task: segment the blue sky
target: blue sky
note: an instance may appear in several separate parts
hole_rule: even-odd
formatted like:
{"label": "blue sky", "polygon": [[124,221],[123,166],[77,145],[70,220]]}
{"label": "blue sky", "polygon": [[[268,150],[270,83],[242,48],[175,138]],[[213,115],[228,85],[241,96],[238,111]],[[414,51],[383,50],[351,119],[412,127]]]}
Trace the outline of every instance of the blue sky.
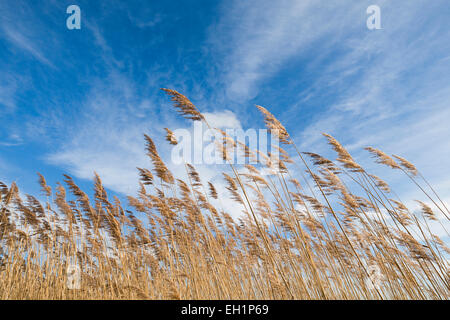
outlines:
{"label": "blue sky", "polygon": [[[447,0],[350,1],[286,0],[170,1],[42,1],[2,0],[0,7],[0,180],[6,182],[16,181],[24,192],[35,194],[39,193],[36,172],[42,172],[50,183],[61,181],[63,173],[69,173],[88,189],[94,171],[98,172],[109,189],[119,194],[132,193],[137,185],[136,166],[149,167],[149,162],[144,153],[142,133],[147,133],[161,145],[163,154],[170,149],[163,143],[164,127],[175,129],[190,125],[176,115],[168,99],[158,88],[165,87],[179,90],[219,123],[231,123],[244,128],[263,128],[263,122],[254,105],[262,105],[272,111],[289,130],[302,150],[333,156],[320,133],[327,132],[340,140],[359,161],[396,186],[408,198],[424,199],[404,177],[373,164],[362,147],[371,146],[400,155],[415,163],[448,203],[450,198],[450,125],[450,7]],[[366,8],[373,3],[381,7],[381,30],[368,30]],[[81,7],[81,30],[68,30],[66,9],[71,3]],[[214,171],[203,168],[204,174],[214,177]]]}

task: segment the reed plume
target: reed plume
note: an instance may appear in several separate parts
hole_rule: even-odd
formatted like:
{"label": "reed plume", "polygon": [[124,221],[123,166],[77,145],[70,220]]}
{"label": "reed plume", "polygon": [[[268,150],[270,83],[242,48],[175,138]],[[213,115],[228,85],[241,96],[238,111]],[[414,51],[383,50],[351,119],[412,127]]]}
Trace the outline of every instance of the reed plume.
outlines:
{"label": "reed plume", "polygon": [[[205,181],[198,167],[185,163],[186,178],[174,176],[169,170],[151,138],[144,134],[145,150],[150,160],[151,168],[138,168],[137,194],[124,196],[125,205],[121,203],[122,196],[112,197],[99,175],[93,174],[93,191],[83,191],[72,176],[64,175],[64,184],[49,185],[42,174],[37,176],[45,200],[22,194],[15,183],[7,184],[0,182],[0,299],[345,299],[425,299],[448,300],[450,296],[448,256],[450,251],[440,232],[447,233],[448,220],[443,220],[437,213],[449,212],[445,204],[412,163],[398,156],[391,156],[373,147],[366,147],[377,163],[405,172],[404,178],[418,186],[427,200],[417,200],[421,210],[412,210],[397,197],[394,187],[361,166],[337,139],[324,133],[328,143],[337,154],[337,160],[333,161],[313,152],[300,152],[285,127],[265,108],[258,106],[271,133],[278,136],[286,149],[277,148],[268,153],[254,150],[218,129],[220,150],[230,166],[224,168],[220,180]],[[186,119],[207,122],[204,116],[186,97],[174,90],[163,89],[170,97],[177,111]],[[229,153],[238,149],[248,158],[260,159],[254,164],[234,165]],[[74,270],[79,270],[79,288],[67,287],[67,279],[75,276]],[[172,131],[165,127],[167,143],[174,146],[177,142]],[[296,150],[298,158],[290,157],[290,149]]]}

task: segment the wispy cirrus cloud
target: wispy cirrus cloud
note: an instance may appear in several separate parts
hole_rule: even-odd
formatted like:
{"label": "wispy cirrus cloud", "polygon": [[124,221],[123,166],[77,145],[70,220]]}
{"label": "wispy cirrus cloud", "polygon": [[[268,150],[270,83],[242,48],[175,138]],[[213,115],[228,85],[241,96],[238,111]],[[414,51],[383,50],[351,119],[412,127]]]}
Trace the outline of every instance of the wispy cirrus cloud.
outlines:
{"label": "wispy cirrus cloud", "polygon": [[53,68],[56,68],[54,64],[46,57],[42,51],[25,33],[21,32],[9,25],[4,24],[2,27],[2,32],[6,38],[8,40],[12,43],[18,48],[26,52],[42,63]]}
{"label": "wispy cirrus cloud", "polygon": [[[66,127],[67,132],[65,140],[57,150],[47,156],[47,161],[55,165],[61,166],[77,177],[91,180],[95,171],[99,174],[108,188],[126,194],[134,193],[138,186],[138,176],[136,167],[148,167],[149,161],[145,154],[143,134],[152,131],[152,122],[156,117],[152,110],[154,106],[139,97],[136,93],[132,83],[125,76],[118,74],[113,74],[108,77],[108,85],[97,80],[80,108],[81,112],[77,120],[70,125]],[[145,118],[139,115],[143,112],[147,114]]]}
{"label": "wispy cirrus cloud", "polygon": [[209,43],[215,46],[216,51],[226,67],[222,70],[223,82],[228,98],[235,100],[247,100],[256,96],[263,81],[271,77],[291,59],[302,55],[307,56],[310,49],[318,41],[327,41],[330,47],[338,38],[335,34],[351,33],[365,22],[364,17],[358,13],[366,11],[363,3],[351,1],[327,1],[326,5],[316,1],[304,1],[282,0],[280,1],[234,1],[223,6],[223,15],[220,21],[215,26],[211,27],[211,35]]}
{"label": "wispy cirrus cloud", "polygon": [[15,83],[9,81],[7,82],[0,81],[0,104],[3,108],[0,109],[0,113],[3,113],[5,111],[10,111],[14,109],[15,109],[16,105],[15,94],[16,96],[17,87]]}
{"label": "wispy cirrus cloud", "polygon": [[155,26],[164,20],[164,15],[160,13],[151,13],[147,15],[138,16],[131,14],[133,13],[128,12],[128,16],[131,22],[139,28],[150,28]]}
{"label": "wispy cirrus cloud", "polygon": [[23,143],[23,139],[22,138],[19,134],[15,133],[10,133],[6,138],[4,141],[0,141],[0,146],[7,146],[5,147],[12,146],[17,146],[22,144]]}
{"label": "wispy cirrus cloud", "polygon": [[[320,94],[318,87],[340,92],[334,98],[332,104],[321,112],[314,115],[311,122],[304,129],[297,131],[297,138],[305,149],[320,148],[324,149],[324,143],[318,143],[321,132],[326,131],[341,139],[350,150],[358,153],[361,148],[368,145],[374,145],[391,153],[398,153],[410,159],[432,176],[435,183],[439,183],[439,176],[448,171],[440,159],[448,157],[450,153],[450,146],[446,137],[450,136],[450,130],[442,119],[447,118],[450,102],[450,85],[441,79],[448,78],[447,72],[450,68],[450,62],[446,59],[450,45],[444,39],[450,37],[450,31],[445,26],[446,20],[445,15],[433,15],[434,6],[428,6],[424,1],[398,3],[383,3],[383,30],[365,33],[357,39],[348,38],[341,43],[347,48],[346,53],[332,62],[307,90],[309,99]],[[309,105],[303,101],[284,112],[282,116],[286,117]],[[352,69],[351,73],[344,72]]]}

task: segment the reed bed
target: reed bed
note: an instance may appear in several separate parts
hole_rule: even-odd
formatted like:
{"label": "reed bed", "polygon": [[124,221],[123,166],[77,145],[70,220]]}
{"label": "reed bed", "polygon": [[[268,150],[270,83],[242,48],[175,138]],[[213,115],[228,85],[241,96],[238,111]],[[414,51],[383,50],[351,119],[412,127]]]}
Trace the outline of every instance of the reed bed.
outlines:
{"label": "reed bed", "polygon": [[[127,197],[128,203],[123,206],[117,197],[109,198],[99,176],[95,174],[93,198],[81,190],[70,176],[64,176],[64,183],[51,188],[41,174],[39,180],[46,201],[40,201],[30,195],[22,195],[14,182],[10,186],[0,183],[0,299],[448,299],[450,295],[449,248],[432,230],[430,223],[438,221],[447,230],[450,211],[415,166],[402,157],[389,155],[372,147],[365,148],[369,154],[388,170],[396,170],[423,192],[423,199],[417,203],[419,210],[408,208],[382,179],[366,171],[334,137],[323,134],[338,156],[334,161],[314,153],[300,151],[283,125],[265,108],[258,106],[267,126],[281,141],[280,158],[276,161],[223,134],[224,143],[219,145],[223,158],[229,162],[223,178],[228,194],[220,194],[212,182],[203,181],[193,165],[185,163],[187,176],[185,180],[173,176],[160,156],[152,139],[145,135],[146,150],[153,168],[138,168],[140,176],[138,195]],[[208,123],[200,111],[183,95],[173,90],[163,89],[171,98],[177,111],[186,119]],[[258,159],[258,164],[234,165],[228,157],[231,149],[238,149],[249,158]],[[220,203],[235,201],[243,208],[240,215],[226,210]],[[171,130],[166,129],[168,143],[178,144]],[[76,289],[70,286],[71,272],[78,276]]]}

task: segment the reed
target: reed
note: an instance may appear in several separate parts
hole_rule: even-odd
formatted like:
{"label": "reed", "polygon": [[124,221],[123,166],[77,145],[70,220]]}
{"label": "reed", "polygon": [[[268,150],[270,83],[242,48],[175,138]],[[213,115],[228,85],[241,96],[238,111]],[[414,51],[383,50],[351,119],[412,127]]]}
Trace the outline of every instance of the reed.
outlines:
{"label": "reed", "polygon": [[[424,199],[417,199],[418,209],[407,207],[383,179],[366,171],[334,137],[323,134],[337,155],[336,160],[327,159],[316,153],[300,151],[284,126],[265,108],[257,106],[272,134],[277,135],[284,147],[279,149],[280,159],[274,164],[270,154],[260,155],[258,165],[245,165],[245,170],[228,161],[229,148],[240,149],[250,160],[260,153],[222,133],[225,144],[219,144],[224,158],[229,164],[229,170],[223,173],[227,194],[221,194],[211,181],[204,181],[193,165],[185,164],[187,179],[176,178],[168,169],[151,138],[145,134],[145,147],[153,168],[137,168],[140,178],[138,195],[127,197],[128,203],[124,206],[117,197],[109,197],[99,176],[95,173],[93,198],[81,190],[70,176],[65,175],[64,184],[49,187],[43,175],[37,174],[45,204],[30,195],[22,195],[16,184],[0,185],[0,299],[450,299],[449,249],[429,225],[438,221],[444,229],[448,223],[449,211],[436,192],[411,162],[399,156],[391,156],[373,147],[365,148],[378,164],[400,172],[423,192]],[[177,111],[186,119],[208,123],[197,107],[183,95],[173,90],[163,89],[171,98]],[[227,201],[236,201],[243,208],[241,214],[227,212],[222,204]],[[172,131],[166,128],[166,140],[174,146],[178,143]],[[80,284],[67,283],[76,276]],[[267,168],[272,174],[262,174]]]}

